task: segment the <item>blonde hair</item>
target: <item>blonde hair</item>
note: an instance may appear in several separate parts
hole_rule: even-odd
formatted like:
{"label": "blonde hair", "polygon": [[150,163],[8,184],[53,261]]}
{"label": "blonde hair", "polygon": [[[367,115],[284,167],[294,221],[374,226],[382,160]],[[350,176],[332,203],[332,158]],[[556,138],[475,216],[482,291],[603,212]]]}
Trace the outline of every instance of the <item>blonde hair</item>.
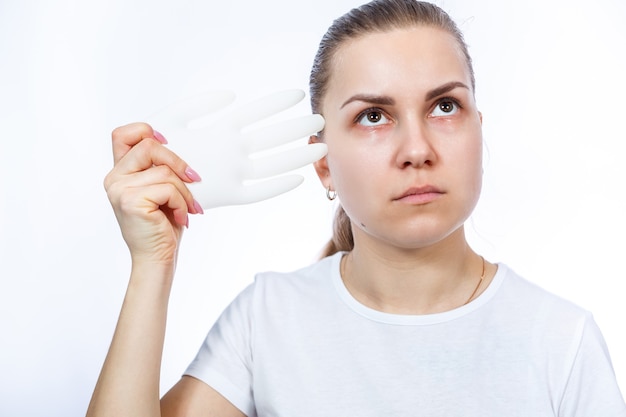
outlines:
{"label": "blonde hair", "polygon": [[[312,68],[309,81],[311,106],[314,113],[321,113],[321,102],[326,92],[331,74],[331,63],[339,47],[346,41],[375,32],[382,32],[414,26],[429,26],[441,29],[454,36],[465,58],[470,77],[472,90],[475,91],[475,78],[471,59],[462,33],[447,13],[437,6],[431,3],[413,0],[374,0],[352,10],[334,21],[321,40]],[[333,227],[333,235],[322,251],[321,257],[329,256],[340,251],[349,251],[353,249],[354,243],[350,219],[340,205],[336,212]],[[323,131],[319,135],[323,141]]]}

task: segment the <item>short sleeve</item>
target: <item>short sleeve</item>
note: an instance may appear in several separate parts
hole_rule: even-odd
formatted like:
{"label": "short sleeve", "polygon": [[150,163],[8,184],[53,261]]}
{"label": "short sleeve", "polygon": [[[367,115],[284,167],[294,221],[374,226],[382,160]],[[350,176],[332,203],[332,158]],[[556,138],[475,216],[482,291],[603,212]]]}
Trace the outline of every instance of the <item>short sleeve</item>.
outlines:
{"label": "short sleeve", "polygon": [[590,314],[586,318],[583,326],[579,345],[573,363],[559,412],[559,417],[626,417],[626,406],[618,386],[608,350],[600,330]]}
{"label": "short sleeve", "polygon": [[209,332],[195,358],[184,373],[204,382],[220,393],[236,407],[249,417],[256,416],[252,392],[251,313],[252,298],[254,290],[254,283],[243,291],[223,312]]}

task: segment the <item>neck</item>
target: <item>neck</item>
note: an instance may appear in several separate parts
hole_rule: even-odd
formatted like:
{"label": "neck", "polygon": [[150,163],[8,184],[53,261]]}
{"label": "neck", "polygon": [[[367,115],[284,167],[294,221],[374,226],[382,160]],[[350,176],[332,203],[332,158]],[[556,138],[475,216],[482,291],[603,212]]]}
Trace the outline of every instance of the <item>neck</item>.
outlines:
{"label": "neck", "polygon": [[463,229],[461,228],[443,241],[425,248],[413,249],[396,248],[385,245],[360,244],[355,239],[355,248],[342,260],[342,277],[346,286],[355,298],[365,305],[377,310],[397,314],[431,314],[450,310],[465,304],[470,296],[474,299],[482,290],[472,295],[479,285],[484,289],[487,285],[479,284],[483,270],[483,259],[472,251],[465,239]]}

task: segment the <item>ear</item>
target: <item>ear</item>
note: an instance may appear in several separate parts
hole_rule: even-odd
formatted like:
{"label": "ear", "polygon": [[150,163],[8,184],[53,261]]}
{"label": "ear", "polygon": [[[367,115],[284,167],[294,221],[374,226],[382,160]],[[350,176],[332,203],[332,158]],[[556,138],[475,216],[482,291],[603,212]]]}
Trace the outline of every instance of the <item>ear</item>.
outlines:
{"label": "ear", "polygon": [[482,125],[483,121],[483,117],[482,112],[478,111],[478,113],[481,125]]}
{"label": "ear", "polygon": [[[331,180],[330,171],[328,165],[327,156],[324,157],[313,163],[316,172],[320,180],[326,189],[330,184],[330,178]],[[308,142],[309,144],[320,143],[324,142],[317,135],[311,135]]]}

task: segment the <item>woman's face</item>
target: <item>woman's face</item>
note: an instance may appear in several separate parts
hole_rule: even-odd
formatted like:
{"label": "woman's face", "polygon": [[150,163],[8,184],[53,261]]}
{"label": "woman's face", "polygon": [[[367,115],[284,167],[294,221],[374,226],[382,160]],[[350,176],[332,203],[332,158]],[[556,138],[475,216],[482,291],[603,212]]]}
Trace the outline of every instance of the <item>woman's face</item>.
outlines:
{"label": "woman's face", "polygon": [[342,205],[352,222],[356,245],[365,238],[408,249],[423,247],[440,241],[459,229],[475,207],[480,193],[482,172],[482,147],[481,116],[476,107],[468,67],[453,36],[436,28],[416,27],[366,35],[345,43],[339,49],[332,63],[330,82],[322,103],[322,112],[326,120],[324,139],[329,149],[327,157],[317,163],[316,168],[324,184],[337,191]]}

